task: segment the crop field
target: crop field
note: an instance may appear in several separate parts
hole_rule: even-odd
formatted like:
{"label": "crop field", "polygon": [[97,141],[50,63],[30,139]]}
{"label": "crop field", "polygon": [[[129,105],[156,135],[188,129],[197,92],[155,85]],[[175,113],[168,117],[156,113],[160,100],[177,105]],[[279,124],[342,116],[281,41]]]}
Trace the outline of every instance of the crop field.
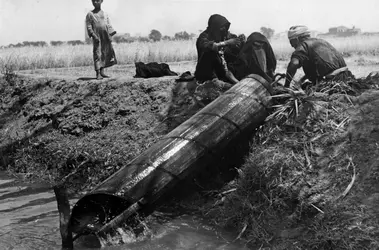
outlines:
{"label": "crop field", "polygon": [[[67,68],[87,66],[93,65],[92,54],[92,44],[85,45],[68,45],[41,47],[6,48],[0,50],[0,66],[2,69],[6,65],[14,70],[25,70],[55,68]],[[114,43],[114,47],[119,65],[131,64],[138,61],[147,62],[169,62],[192,61],[196,60],[197,56],[195,44],[196,40],[189,40],[187,41],[162,41],[153,43],[151,42],[139,42],[118,44]],[[379,36],[358,36],[346,38],[325,38],[332,44],[346,57],[355,56],[375,56],[379,54]],[[293,49],[285,37],[280,39],[272,40],[271,43],[278,60],[288,60]]]}
{"label": "crop field", "polygon": [[[15,70],[37,69],[56,68],[66,68],[86,66],[93,66],[92,48],[92,44],[87,45],[78,45],[74,46],[70,45],[39,47],[33,47],[11,48],[0,50],[0,65],[9,65]],[[163,41],[154,43],[146,42],[139,42],[119,44],[113,44],[117,59],[119,64],[129,64],[140,61],[147,62],[175,62],[187,60],[196,60],[195,41],[190,41]]]}

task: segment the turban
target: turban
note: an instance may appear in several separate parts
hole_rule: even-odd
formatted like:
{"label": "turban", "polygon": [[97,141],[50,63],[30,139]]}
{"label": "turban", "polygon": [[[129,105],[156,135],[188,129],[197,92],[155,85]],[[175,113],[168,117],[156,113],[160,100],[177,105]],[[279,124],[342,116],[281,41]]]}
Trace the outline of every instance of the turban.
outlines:
{"label": "turban", "polygon": [[302,26],[300,25],[298,26],[293,26],[289,29],[288,34],[288,36],[289,40],[308,35],[310,35],[310,32],[306,26]]}

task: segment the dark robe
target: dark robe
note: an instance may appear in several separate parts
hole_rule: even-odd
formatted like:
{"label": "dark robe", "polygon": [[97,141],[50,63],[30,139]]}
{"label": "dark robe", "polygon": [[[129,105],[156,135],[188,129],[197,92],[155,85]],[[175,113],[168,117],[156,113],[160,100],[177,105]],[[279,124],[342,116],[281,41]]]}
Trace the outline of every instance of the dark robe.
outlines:
{"label": "dark robe", "polygon": [[[240,80],[247,76],[251,74],[256,74],[261,76],[271,83],[273,79],[276,68],[277,61],[272,48],[269,42],[265,36],[258,32],[254,32],[248,37],[246,42],[239,53],[238,59],[231,63],[228,67],[238,80]],[[254,49],[253,44],[255,42],[259,42],[263,44],[260,50]]]}
{"label": "dark robe", "polygon": [[[299,45],[292,54],[292,58],[296,58],[300,61],[300,65],[303,69],[306,78],[312,82],[316,82],[324,79],[327,75],[336,70],[347,66],[343,57],[331,44],[326,41],[322,39],[314,38],[307,38],[299,44]],[[351,71],[346,71],[339,74],[331,79],[329,80],[344,80],[352,76]]]}
{"label": "dark robe", "polygon": [[[214,14],[209,18],[208,22],[208,26],[206,30],[200,34],[196,42],[196,45],[198,57],[195,74],[196,79],[202,81],[211,80],[215,78],[224,79],[225,77],[225,68],[222,63],[222,61],[217,48],[215,48],[214,43],[216,43],[227,40],[231,38],[237,38],[237,36],[232,34],[227,31],[225,34],[221,34],[220,29],[221,27],[226,26],[228,31],[230,26],[230,22],[224,17],[218,14]],[[238,45],[232,46],[226,46],[224,50],[225,59],[228,64],[231,61],[236,59],[239,51],[242,44],[241,40]]]}

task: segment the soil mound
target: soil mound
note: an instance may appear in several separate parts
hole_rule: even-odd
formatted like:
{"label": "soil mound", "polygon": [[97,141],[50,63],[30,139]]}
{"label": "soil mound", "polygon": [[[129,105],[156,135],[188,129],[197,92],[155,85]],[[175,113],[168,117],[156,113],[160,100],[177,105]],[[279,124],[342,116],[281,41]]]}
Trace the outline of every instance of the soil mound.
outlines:
{"label": "soil mound", "polygon": [[22,173],[31,178],[48,179],[53,182],[75,171],[70,182],[77,184],[76,188],[90,187],[98,183],[118,169],[200,109],[188,92],[186,83],[175,83],[175,77],[167,77],[144,79],[122,78],[99,81],[54,79],[15,77],[11,79],[2,79],[0,93],[1,100],[0,113],[0,139],[1,167],[9,169],[13,172]]}

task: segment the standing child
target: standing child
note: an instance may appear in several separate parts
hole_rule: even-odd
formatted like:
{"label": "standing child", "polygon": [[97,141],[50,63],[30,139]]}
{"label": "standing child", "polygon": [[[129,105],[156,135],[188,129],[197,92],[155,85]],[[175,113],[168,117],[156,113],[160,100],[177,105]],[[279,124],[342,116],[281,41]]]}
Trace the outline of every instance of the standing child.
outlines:
{"label": "standing child", "polygon": [[115,55],[111,41],[111,36],[115,35],[116,32],[111,25],[108,15],[101,9],[101,5],[104,0],[92,0],[92,2],[94,9],[87,14],[86,19],[86,24],[89,37],[92,37],[93,41],[93,53],[94,63],[96,74],[96,78],[99,80],[110,76],[104,75],[104,68],[109,67],[117,63]]}

